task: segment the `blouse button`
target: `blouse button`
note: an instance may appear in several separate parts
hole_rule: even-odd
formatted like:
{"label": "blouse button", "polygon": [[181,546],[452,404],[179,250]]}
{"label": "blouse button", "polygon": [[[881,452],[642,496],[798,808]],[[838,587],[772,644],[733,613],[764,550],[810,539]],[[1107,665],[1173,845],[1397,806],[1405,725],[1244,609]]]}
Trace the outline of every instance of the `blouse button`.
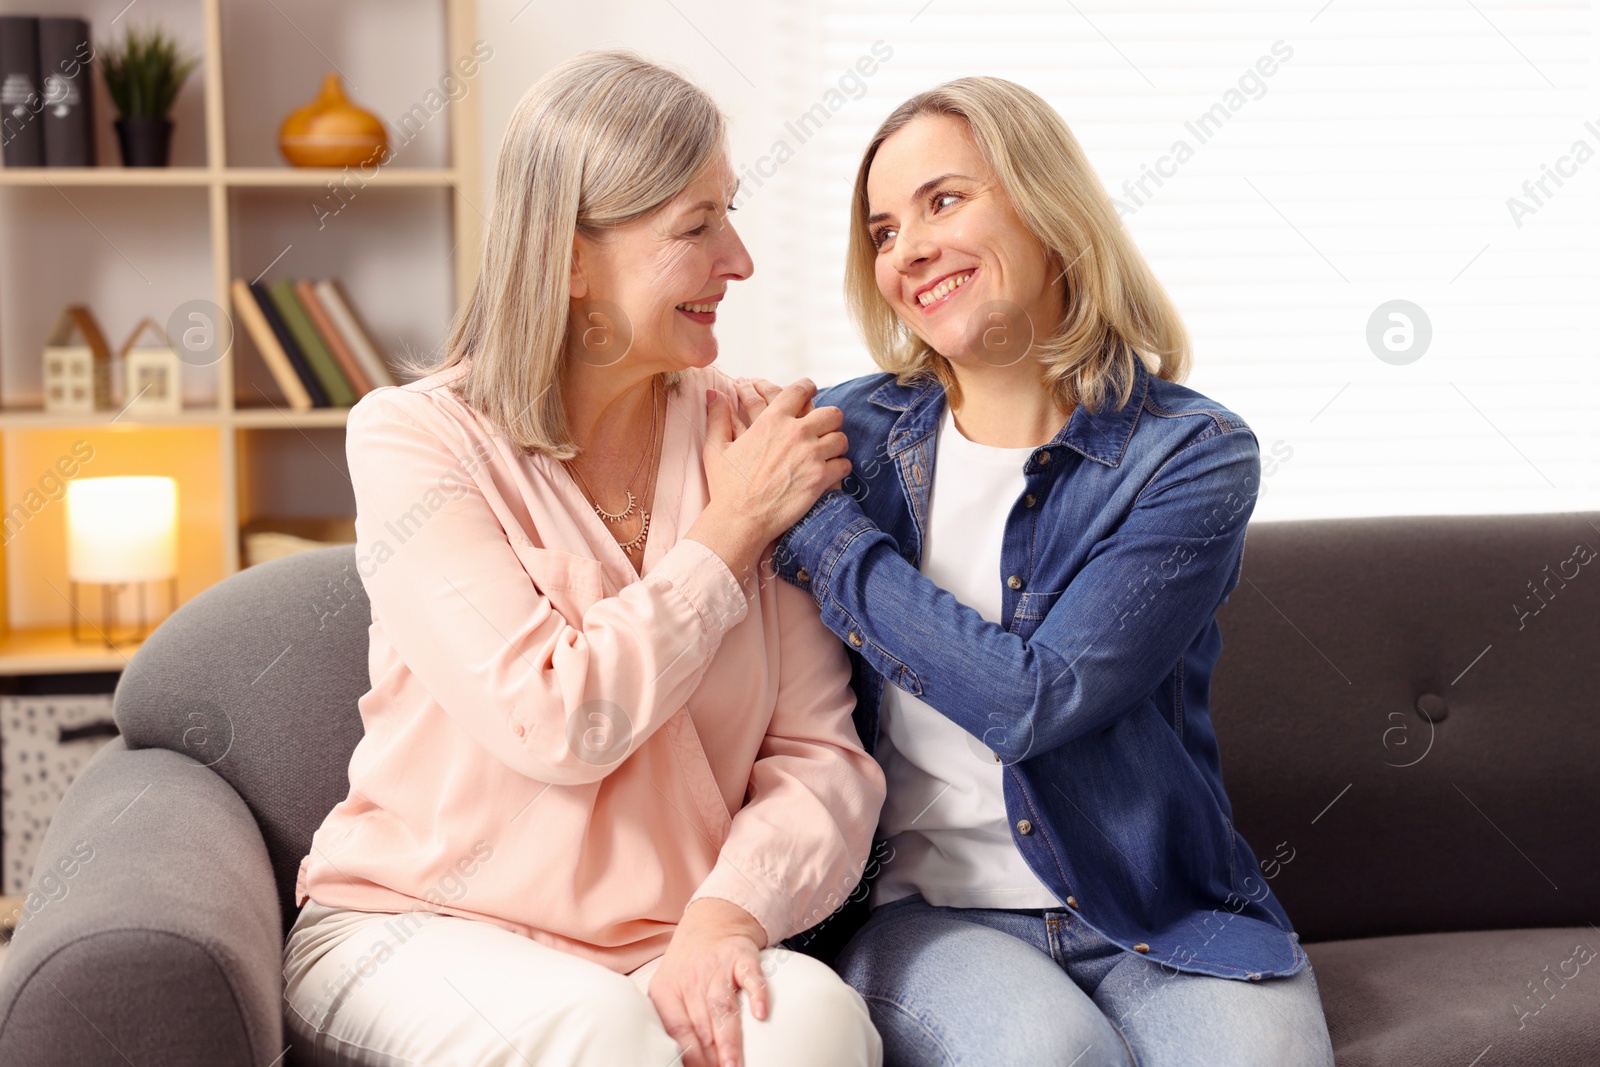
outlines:
{"label": "blouse button", "polygon": [[1141,942],[1135,944],[1133,947],[1134,951],[1142,954],[1146,954],[1150,952],[1150,946],[1146,943]]}
{"label": "blouse button", "polygon": [[1015,574],[1007,578],[1007,586],[1012,590],[1020,590],[1024,584],[1021,578]]}
{"label": "blouse button", "polygon": [[519,737],[525,736],[525,728],[523,724],[518,723],[513,726],[513,732]]}
{"label": "blouse button", "polygon": [[1017,822],[1016,827],[1019,833],[1023,835],[1030,835],[1033,831],[1033,826],[1030,820],[1024,819]]}
{"label": "blouse button", "polygon": [[862,647],[864,643],[862,636],[857,631],[850,631],[847,636],[847,639],[852,646],[858,648]]}
{"label": "blouse button", "polygon": [[809,584],[811,577],[808,570],[802,566],[796,571],[796,580],[801,584]]}

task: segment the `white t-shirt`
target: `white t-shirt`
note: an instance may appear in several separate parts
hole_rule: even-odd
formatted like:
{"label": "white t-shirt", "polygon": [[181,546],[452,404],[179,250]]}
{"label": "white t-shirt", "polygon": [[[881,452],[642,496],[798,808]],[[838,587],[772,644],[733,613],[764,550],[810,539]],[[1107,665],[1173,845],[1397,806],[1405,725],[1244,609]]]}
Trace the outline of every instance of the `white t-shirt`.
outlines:
{"label": "white t-shirt", "polygon": [[[922,701],[890,683],[881,709],[878,751],[886,773],[888,794],[880,819],[880,833],[894,849],[872,889],[871,907],[920,892],[931,905],[962,907],[1027,908],[1060,907],[1060,902],[1027,866],[1012,838],[1002,791],[1004,768],[986,744]],[[1006,519],[1025,487],[1024,465],[1034,448],[1001,448],[972,443],[959,432],[947,403],[940,425],[920,572],[994,624],[1001,622],[1001,550]]]}

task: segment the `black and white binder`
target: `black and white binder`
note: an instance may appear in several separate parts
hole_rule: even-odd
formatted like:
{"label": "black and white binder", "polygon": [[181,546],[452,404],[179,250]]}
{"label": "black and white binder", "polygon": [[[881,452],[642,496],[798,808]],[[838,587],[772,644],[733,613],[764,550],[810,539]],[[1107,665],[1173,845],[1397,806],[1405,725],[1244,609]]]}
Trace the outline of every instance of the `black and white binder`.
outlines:
{"label": "black and white binder", "polygon": [[43,166],[45,162],[42,114],[43,107],[38,50],[39,18],[29,16],[0,16],[0,144],[4,144],[0,152],[7,167]]}
{"label": "black and white binder", "polygon": [[49,166],[94,166],[96,162],[92,75],[90,63],[93,53],[88,24],[84,19],[65,17],[40,17],[38,33],[38,62],[41,74],[43,95],[44,163]]}

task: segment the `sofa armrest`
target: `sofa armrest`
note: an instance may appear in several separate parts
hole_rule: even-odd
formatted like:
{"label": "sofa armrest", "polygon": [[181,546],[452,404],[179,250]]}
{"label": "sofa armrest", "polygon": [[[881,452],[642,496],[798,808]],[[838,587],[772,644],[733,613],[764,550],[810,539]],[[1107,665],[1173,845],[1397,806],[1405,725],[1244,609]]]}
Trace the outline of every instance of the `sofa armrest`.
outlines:
{"label": "sofa armrest", "polygon": [[96,754],[68,790],[44,838],[15,936],[0,972],[0,1063],[47,1067],[88,1064],[159,1063],[173,1067],[272,1064],[283,1052],[281,955],[284,935],[273,873],[260,831],[243,801],[219,776],[193,759],[165,749],[130,749],[117,737]]}

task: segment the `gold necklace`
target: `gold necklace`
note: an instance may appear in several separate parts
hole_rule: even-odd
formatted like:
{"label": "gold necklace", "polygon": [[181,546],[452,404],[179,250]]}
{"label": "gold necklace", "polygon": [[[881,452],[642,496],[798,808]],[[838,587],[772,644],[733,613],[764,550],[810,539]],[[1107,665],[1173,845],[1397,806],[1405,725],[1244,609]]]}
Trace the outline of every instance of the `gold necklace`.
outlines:
{"label": "gold necklace", "polygon": [[652,378],[651,406],[651,427],[647,445],[624,490],[628,502],[622,511],[613,513],[603,509],[576,467],[575,463],[569,462],[567,466],[595,512],[601,519],[610,524],[620,523],[637,510],[641,517],[641,526],[635,537],[626,542],[617,542],[625,553],[641,550],[648,535],[651,518],[649,511],[638,504],[638,500],[632,489],[646,458],[654,455],[654,461],[651,466],[652,479],[659,463],[658,414],[656,399],[657,380]]}

